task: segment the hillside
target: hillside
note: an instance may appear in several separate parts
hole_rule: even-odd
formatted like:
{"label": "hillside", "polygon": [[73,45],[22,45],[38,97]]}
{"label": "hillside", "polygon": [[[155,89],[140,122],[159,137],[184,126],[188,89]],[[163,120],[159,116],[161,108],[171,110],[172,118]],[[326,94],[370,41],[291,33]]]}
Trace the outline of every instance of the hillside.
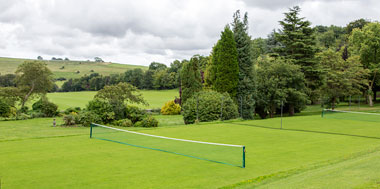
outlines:
{"label": "hillside", "polygon": [[[71,78],[78,78],[82,76],[87,74],[87,75],[92,73],[91,70],[94,72],[99,73],[103,75],[108,75],[118,73],[122,73],[129,69],[140,68],[144,70],[148,68],[145,66],[131,65],[115,63],[105,62],[83,61],[75,61],[53,60],[42,60],[45,61],[54,74],[54,78],[64,77],[68,79]],[[18,66],[22,63],[27,60],[32,60],[28,59],[10,58],[0,57],[0,66],[1,68],[0,72],[3,76],[3,74],[14,73]],[[79,73],[76,72],[79,71]]]}

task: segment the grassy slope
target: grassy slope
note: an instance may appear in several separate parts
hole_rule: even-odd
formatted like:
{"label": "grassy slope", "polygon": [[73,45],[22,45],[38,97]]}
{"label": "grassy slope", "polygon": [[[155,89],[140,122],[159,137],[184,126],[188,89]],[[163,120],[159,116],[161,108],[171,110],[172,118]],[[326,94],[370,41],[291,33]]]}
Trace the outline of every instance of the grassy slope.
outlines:
{"label": "grassy slope", "polygon": [[[148,67],[144,66],[131,65],[112,63],[100,63],[89,61],[90,62],[84,61],[45,61],[54,74],[55,78],[61,77],[70,78],[78,78],[87,74],[88,75],[92,73],[91,70],[100,74],[105,75],[115,74],[122,73],[129,69],[140,68],[145,70]],[[5,58],[0,56],[0,68],[1,66],[0,74],[14,73],[18,66],[19,65],[29,59]],[[65,69],[60,69],[63,65]],[[79,74],[75,73],[79,70]]]}
{"label": "grassy slope", "polygon": [[[303,178],[314,188],[324,188],[340,186],[357,187],[375,184],[380,175],[377,171],[380,164],[380,159],[370,154],[378,155],[380,146],[380,140],[368,138],[310,132],[284,130],[247,126],[239,124],[260,125],[266,126],[279,123],[279,119],[271,119],[259,121],[208,124],[185,126],[164,127],[141,131],[147,133],[165,136],[222,143],[243,144],[247,146],[247,168],[244,169],[157,151],[133,147],[115,143],[88,138],[89,128],[56,128],[50,127],[51,119],[35,119],[26,121],[0,122],[0,163],[0,174],[4,188],[45,188],[54,186],[56,188],[80,187],[103,188],[120,188],[124,187],[133,188],[216,188],[226,186],[249,187],[255,179],[264,182],[266,177],[259,177],[266,175],[277,175],[283,172],[287,173],[288,181],[278,179],[278,185],[274,181],[272,186],[280,187],[283,183],[285,187],[302,186]],[[302,116],[304,117],[284,118],[287,127],[308,129],[325,125],[325,129],[337,130],[348,133],[365,122],[351,121],[340,124],[342,120],[323,119],[318,116]],[[367,123],[376,129],[361,134],[380,136],[380,128],[377,123]],[[332,173],[329,182],[323,182],[326,175],[322,173]],[[340,177],[339,173],[347,173],[349,177]],[[359,174],[361,178],[351,179]],[[46,137],[38,139],[30,139],[38,137]],[[352,170],[356,173],[351,175]]]}
{"label": "grassy slope", "polygon": [[[83,92],[50,93],[47,95],[50,100],[58,105],[59,109],[63,110],[72,107],[79,107],[84,108],[88,102],[88,101],[92,100],[96,92],[94,91],[87,91]],[[167,101],[172,100],[177,96],[179,96],[178,89],[174,89],[172,90],[140,90],[143,96],[149,104],[149,106],[137,105],[143,108],[161,108]],[[33,103],[28,103],[31,104]]]}

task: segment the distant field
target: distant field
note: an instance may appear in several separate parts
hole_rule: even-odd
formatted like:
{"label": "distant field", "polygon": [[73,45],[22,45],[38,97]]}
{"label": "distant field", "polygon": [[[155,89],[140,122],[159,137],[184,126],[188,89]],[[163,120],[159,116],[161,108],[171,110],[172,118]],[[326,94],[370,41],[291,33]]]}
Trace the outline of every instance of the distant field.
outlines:
{"label": "distant field", "polygon": [[[94,91],[85,91],[83,92],[70,92],[50,93],[47,95],[50,100],[58,105],[59,109],[62,110],[66,109],[70,107],[79,107],[84,108],[88,102],[88,101],[92,100],[96,92]],[[140,107],[145,109],[160,108],[169,100],[174,100],[176,96],[179,97],[178,89],[171,90],[140,90],[144,98],[149,104],[149,106],[137,105]]]}
{"label": "distant field", "polygon": [[[89,128],[83,127],[51,127],[52,118],[40,118],[31,120],[15,121],[0,121],[0,174],[3,188],[252,188],[256,187],[263,188],[376,188],[380,187],[380,139],[334,134],[327,132],[356,133],[380,138],[380,128],[378,123],[345,120],[323,119],[319,115],[288,117],[283,119],[285,129],[278,129],[280,118],[263,120],[220,122],[208,123],[196,125],[183,125],[179,123],[181,116],[157,116],[160,121],[169,123],[156,128],[145,129],[139,128],[126,128],[150,134],[186,139],[231,144],[241,144],[246,146],[246,168],[240,168],[164,152],[130,146],[117,143],[89,138]],[[58,124],[63,121],[59,117]]]}
{"label": "distant field", "polygon": [[[106,62],[102,63],[90,61],[57,61],[47,60],[45,61],[54,74],[54,78],[64,77],[68,79],[71,78],[78,78],[87,74],[88,75],[94,72],[99,73],[103,75],[108,75],[112,74],[123,73],[129,69],[140,68],[144,70],[148,68],[146,66],[130,65]],[[14,73],[18,66],[28,59],[6,58],[0,56],[0,66],[1,68],[0,73],[3,74]],[[79,73],[75,72],[79,71]],[[90,71],[93,70],[93,72]]]}

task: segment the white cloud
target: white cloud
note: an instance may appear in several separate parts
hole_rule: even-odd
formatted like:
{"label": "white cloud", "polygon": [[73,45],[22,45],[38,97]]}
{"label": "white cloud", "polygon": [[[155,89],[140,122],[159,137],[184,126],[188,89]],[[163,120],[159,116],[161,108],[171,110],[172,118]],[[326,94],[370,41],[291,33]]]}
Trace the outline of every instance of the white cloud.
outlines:
{"label": "white cloud", "polygon": [[146,0],[133,1],[135,0],[106,0],[18,0],[14,1],[0,0],[0,56],[34,58],[41,54],[44,58],[59,57],[68,57],[72,59],[91,59],[96,56],[102,57],[104,60],[123,63],[146,65],[153,61],[162,62],[168,64],[175,59],[187,59],[196,54],[208,55],[212,47],[216,42],[225,25],[232,22],[232,15],[238,8],[243,12],[248,11],[250,27],[250,34],[254,37],[264,37],[274,29],[278,27],[278,21],[283,18],[283,14],[290,7],[294,5],[301,5],[303,15],[315,25],[319,24],[328,25],[345,25],[350,21],[363,17],[374,20],[380,16],[376,9],[380,4],[374,0],[361,1],[355,0],[348,1],[334,0],[300,0],[296,1],[286,0],[267,1],[257,0],[210,0],[206,1],[200,0],[179,1],[167,0],[160,1]]}

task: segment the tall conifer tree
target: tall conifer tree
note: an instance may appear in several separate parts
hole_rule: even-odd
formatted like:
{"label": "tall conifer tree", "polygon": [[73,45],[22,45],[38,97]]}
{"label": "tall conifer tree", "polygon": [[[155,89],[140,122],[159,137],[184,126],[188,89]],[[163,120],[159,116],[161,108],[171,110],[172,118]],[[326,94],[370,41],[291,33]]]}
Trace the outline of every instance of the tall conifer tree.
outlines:
{"label": "tall conifer tree", "polygon": [[239,108],[240,115],[245,119],[253,119],[254,103],[255,86],[254,79],[254,75],[253,56],[251,48],[251,39],[248,33],[248,17],[246,12],[242,21],[241,19],[239,10],[235,12],[233,17],[234,19],[232,24],[238,57],[237,57],[239,68],[237,93],[237,97]]}
{"label": "tall conifer tree", "polygon": [[321,80],[322,70],[319,64],[315,59],[316,47],[316,41],[314,35],[314,30],[310,27],[311,23],[304,18],[300,18],[299,15],[301,9],[297,6],[289,9],[289,13],[285,13],[285,19],[279,22],[282,28],[276,35],[276,39],[281,43],[280,47],[275,49],[276,52],[287,59],[292,59],[296,65],[300,65],[301,69],[305,76],[307,86],[309,89],[308,95],[313,99],[313,92],[317,89],[322,85]]}
{"label": "tall conifer tree", "polygon": [[182,91],[181,98],[181,104],[184,104],[186,100],[190,98],[193,94],[202,90],[202,80],[199,67],[200,61],[199,56],[195,56],[191,58],[189,62],[184,63],[184,64],[181,71],[181,87]]}

